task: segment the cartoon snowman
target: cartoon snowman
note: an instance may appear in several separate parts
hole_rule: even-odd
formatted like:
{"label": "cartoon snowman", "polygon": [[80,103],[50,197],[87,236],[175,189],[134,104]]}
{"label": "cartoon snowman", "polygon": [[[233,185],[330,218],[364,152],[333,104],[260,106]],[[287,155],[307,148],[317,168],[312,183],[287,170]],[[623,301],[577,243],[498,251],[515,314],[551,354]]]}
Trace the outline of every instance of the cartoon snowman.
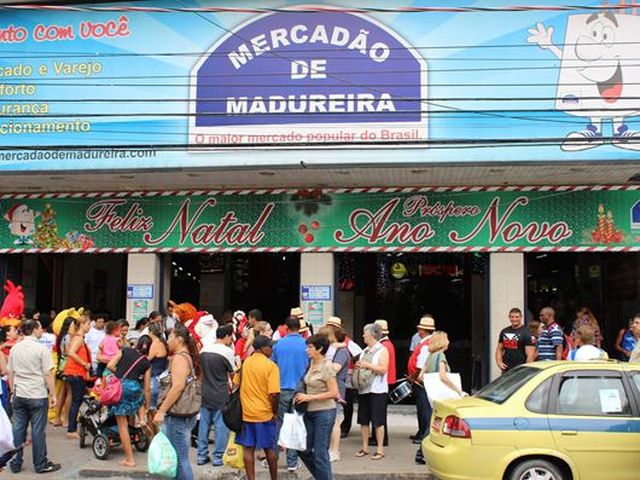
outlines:
{"label": "cartoon snowman", "polygon": [[640,16],[603,10],[592,14],[576,14],[568,17],[564,46],[562,50],[552,42],[553,27],[546,28],[542,23],[537,23],[536,27],[529,30],[528,43],[536,44],[542,49],[548,50],[561,60],[555,105],[557,109],[572,115],[587,117],[589,122],[585,129],[568,134],[560,147],[565,151],[580,151],[604,145],[603,121],[612,120],[612,144],[616,147],[629,150],[640,150],[640,132],[631,128],[625,123],[625,119],[640,114],[640,62],[634,59],[638,54],[638,45],[640,41]]}
{"label": "cartoon snowman", "polygon": [[32,245],[33,241],[31,237],[34,235],[36,229],[35,222],[36,217],[40,216],[40,212],[35,211],[24,204],[15,204],[6,213],[4,217],[9,223],[9,227],[11,234],[17,237],[14,242],[14,245]]}

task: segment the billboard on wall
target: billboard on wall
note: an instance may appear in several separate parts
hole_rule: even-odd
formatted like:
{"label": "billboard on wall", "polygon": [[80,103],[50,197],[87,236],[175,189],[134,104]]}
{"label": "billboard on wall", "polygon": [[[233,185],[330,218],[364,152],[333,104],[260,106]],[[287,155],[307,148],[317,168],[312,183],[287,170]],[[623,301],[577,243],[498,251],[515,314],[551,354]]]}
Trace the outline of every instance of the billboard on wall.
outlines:
{"label": "billboard on wall", "polygon": [[[475,2],[456,2],[460,10],[443,8],[440,2],[422,0],[388,5],[392,12],[353,11],[325,1],[306,7],[300,2],[251,2],[251,9],[243,3],[225,2],[226,12],[202,11],[212,3],[184,0],[177,9],[173,2],[136,2],[137,10],[118,10],[117,4],[55,10],[0,10],[0,170],[94,170],[298,164],[302,160],[324,164],[394,162],[571,161],[636,159],[640,148],[640,65],[634,57],[640,38],[640,16],[633,10],[558,11],[544,7],[558,4],[550,0],[535,2],[539,9],[517,11],[462,11]],[[436,7],[440,10],[415,13],[404,7]],[[348,2],[349,8],[368,7],[368,2]],[[600,0],[585,0],[585,6],[600,6]]]}
{"label": "billboard on wall", "polygon": [[640,250],[640,225],[639,221],[640,187],[577,187],[485,188],[457,188],[321,190],[286,190],[57,194],[8,194],[0,196],[0,253],[95,252],[155,251],[160,252],[224,251],[229,252],[310,251],[401,251],[416,252],[447,251],[589,251],[602,250],[619,251]]}

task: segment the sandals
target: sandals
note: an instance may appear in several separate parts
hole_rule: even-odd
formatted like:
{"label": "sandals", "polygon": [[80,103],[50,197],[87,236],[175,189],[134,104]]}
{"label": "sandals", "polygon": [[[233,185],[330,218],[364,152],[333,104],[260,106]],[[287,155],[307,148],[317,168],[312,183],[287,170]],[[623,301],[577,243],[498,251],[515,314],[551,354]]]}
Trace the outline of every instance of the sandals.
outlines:
{"label": "sandals", "polygon": [[373,460],[373,461],[382,459],[386,456],[385,455],[384,453],[376,452],[371,456],[371,460]]}
{"label": "sandals", "polygon": [[361,449],[355,455],[356,457],[361,458],[368,455],[369,453],[368,451]]}

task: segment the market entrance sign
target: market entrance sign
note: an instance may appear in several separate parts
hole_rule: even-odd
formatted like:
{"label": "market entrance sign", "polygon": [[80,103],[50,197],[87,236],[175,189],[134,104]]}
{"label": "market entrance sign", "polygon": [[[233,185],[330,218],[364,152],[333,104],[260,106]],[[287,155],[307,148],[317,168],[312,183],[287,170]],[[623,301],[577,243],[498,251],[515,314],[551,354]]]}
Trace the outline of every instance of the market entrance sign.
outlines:
{"label": "market entrance sign", "polygon": [[639,187],[603,187],[590,189],[583,187],[484,188],[469,187],[446,189],[360,189],[356,192],[311,190],[283,191],[167,192],[82,194],[27,195],[9,194],[0,197],[0,216],[5,225],[0,231],[0,253],[39,252],[216,251],[239,252],[300,251],[501,251],[640,250],[640,232],[635,214],[640,196]]}
{"label": "market entrance sign", "polygon": [[272,13],[256,17],[235,28],[216,42],[194,67],[192,73],[190,136],[191,143],[197,145],[245,144],[276,144],[390,141],[427,140],[427,112],[422,100],[427,98],[427,63],[404,39],[388,27],[367,16],[337,11],[320,15],[316,13]]}

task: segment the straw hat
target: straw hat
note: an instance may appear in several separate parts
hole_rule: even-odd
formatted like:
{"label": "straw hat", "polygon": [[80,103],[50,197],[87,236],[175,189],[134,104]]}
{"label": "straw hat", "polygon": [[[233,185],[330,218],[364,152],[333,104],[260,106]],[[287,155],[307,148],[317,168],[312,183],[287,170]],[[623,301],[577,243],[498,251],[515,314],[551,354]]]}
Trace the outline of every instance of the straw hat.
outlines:
{"label": "straw hat", "polygon": [[374,323],[379,325],[381,327],[383,335],[387,335],[389,334],[388,323],[386,320],[382,319],[376,319]]}
{"label": "straw hat", "polygon": [[329,326],[333,326],[338,328],[342,328],[342,321],[340,317],[334,316],[330,316],[326,322],[325,325]]}
{"label": "straw hat", "polygon": [[299,333],[304,333],[309,332],[309,327],[305,321],[301,319],[300,322],[300,326]]}
{"label": "straw hat", "polygon": [[295,316],[301,319],[304,318],[304,314],[303,310],[299,307],[292,307],[290,311],[290,316]]}
{"label": "straw hat", "polygon": [[431,331],[435,330],[435,320],[431,317],[427,316],[420,318],[420,322],[417,327],[419,329],[427,330],[431,330]]}

